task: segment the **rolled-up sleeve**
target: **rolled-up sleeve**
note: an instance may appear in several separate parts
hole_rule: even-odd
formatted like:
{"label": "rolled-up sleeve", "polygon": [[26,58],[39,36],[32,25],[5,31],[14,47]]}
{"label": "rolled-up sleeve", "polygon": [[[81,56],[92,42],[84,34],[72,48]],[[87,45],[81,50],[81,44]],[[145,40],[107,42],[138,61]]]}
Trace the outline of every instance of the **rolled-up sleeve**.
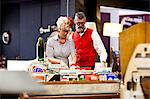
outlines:
{"label": "rolled-up sleeve", "polygon": [[106,50],[100,37],[97,31],[93,31],[91,36],[93,41],[94,47],[96,51],[100,57],[100,61],[106,61],[107,57],[107,55]]}
{"label": "rolled-up sleeve", "polygon": [[51,58],[55,57],[54,56],[54,49],[53,45],[54,41],[53,43],[51,39],[48,39],[47,43],[46,44],[46,57]]}

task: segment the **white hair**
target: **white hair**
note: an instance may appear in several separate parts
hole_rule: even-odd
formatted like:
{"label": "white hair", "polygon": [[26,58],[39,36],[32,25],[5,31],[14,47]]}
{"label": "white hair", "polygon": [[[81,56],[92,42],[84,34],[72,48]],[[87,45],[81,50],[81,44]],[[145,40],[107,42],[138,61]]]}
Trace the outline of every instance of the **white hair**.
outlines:
{"label": "white hair", "polygon": [[56,23],[58,28],[58,29],[65,30],[69,30],[70,29],[69,25],[69,21],[67,17],[64,17],[60,16],[57,21]]}

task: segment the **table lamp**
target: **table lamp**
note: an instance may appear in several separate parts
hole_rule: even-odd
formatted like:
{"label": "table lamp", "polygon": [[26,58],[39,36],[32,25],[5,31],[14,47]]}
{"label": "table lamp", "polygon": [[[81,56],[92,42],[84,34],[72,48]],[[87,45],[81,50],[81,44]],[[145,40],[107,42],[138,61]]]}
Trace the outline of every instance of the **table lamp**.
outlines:
{"label": "table lamp", "polygon": [[103,31],[103,35],[106,36],[115,37],[119,37],[119,33],[123,30],[123,25],[118,23],[111,23],[105,22],[107,23],[104,23]]}

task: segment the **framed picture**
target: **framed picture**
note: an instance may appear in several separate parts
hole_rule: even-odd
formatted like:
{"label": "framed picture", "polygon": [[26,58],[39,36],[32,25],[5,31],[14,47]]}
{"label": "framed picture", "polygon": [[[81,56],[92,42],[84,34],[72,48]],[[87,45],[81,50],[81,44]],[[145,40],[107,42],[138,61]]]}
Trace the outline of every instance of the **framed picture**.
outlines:
{"label": "framed picture", "polygon": [[129,28],[130,27],[138,23],[140,23],[144,22],[144,15],[124,15],[119,17],[120,19],[119,20],[122,25],[123,23],[123,29]]}

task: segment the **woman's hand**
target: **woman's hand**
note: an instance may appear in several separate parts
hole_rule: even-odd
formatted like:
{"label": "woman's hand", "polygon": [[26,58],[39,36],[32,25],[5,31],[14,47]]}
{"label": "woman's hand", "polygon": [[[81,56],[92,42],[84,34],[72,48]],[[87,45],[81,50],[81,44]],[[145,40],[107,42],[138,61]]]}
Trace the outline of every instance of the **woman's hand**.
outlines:
{"label": "woman's hand", "polygon": [[57,59],[51,58],[49,58],[46,60],[52,64],[60,64],[61,61]]}
{"label": "woman's hand", "polygon": [[77,64],[72,64],[70,67],[70,69],[74,70],[75,69],[80,69],[80,66],[76,65]]}
{"label": "woman's hand", "polygon": [[68,66],[62,61],[60,61],[61,69],[68,69]]}

